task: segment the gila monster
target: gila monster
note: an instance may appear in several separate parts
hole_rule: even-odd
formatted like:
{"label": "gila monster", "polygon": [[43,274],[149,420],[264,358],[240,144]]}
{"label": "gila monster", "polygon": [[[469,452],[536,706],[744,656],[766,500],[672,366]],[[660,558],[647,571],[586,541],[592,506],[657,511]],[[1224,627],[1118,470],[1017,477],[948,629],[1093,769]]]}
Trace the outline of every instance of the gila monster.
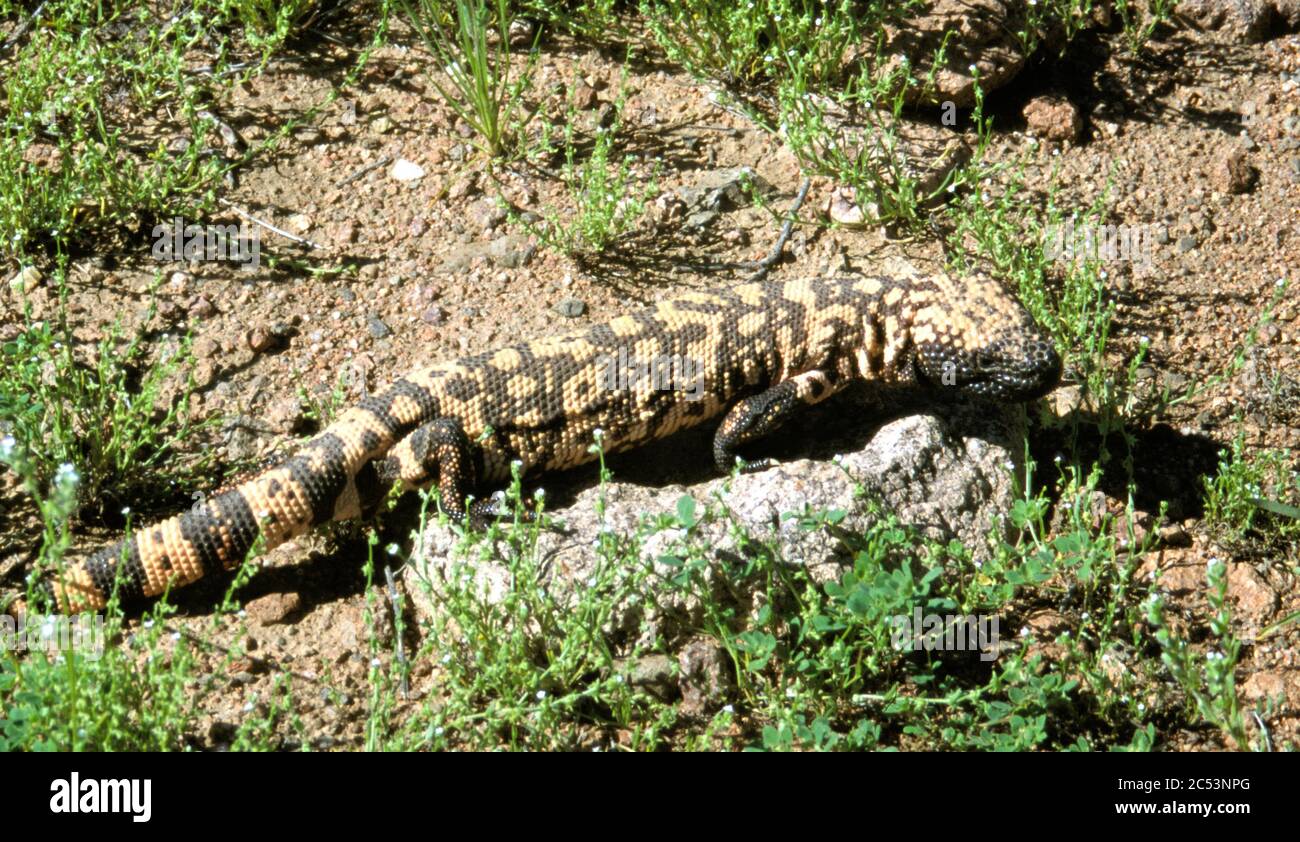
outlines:
{"label": "gila monster", "polygon": [[[763,282],[688,294],[574,333],[519,344],[417,369],[351,407],[285,461],[81,561],[73,561],[46,589],[62,612],[104,608],[115,584],[123,601],[148,597],[240,565],[258,538],[268,550],[324,522],[373,514],[395,482],[408,489],[436,483],[444,510],[458,519],[492,514],[489,499],[466,507],[467,493],[507,482],[515,459],[525,472],[555,471],[591,461],[593,436],[601,435],[606,452],[626,450],[722,415],[712,446],[717,469],[728,473],[737,463],[736,448],[768,434],[801,405],[817,403],[858,379],[888,384],[910,384],[1004,402],[1033,400],[1050,392],[1061,378],[1061,358],[1029,315],[1001,285],[980,273],[960,278],[903,265],[887,274]],[[664,388],[649,378],[610,382],[610,359],[692,361],[699,388]],[[739,462],[742,470],[762,469],[771,461]]]}

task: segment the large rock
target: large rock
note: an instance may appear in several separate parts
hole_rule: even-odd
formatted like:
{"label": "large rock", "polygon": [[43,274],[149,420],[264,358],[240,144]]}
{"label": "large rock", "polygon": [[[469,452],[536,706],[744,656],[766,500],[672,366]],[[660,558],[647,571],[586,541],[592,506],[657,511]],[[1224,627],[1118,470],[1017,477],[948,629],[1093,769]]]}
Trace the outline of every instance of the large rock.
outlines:
{"label": "large rock", "polygon": [[1082,131],[1082,120],[1077,107],[1066,98],[1042,95],[1034,97],[1025,106],[1022,112],[1029,130],[1036,135],[1051,141],[1077,141]]}
{"label": "large rock", "polygon": [[[651,521],[661,513],[674,513],[684,494],[697,500],[696,512],[730,510],[731,518],[713,517],[698,525],[698,538],[714,557],[732,559],[749,551],[737,538],[736,523],[754,540],[774,542],[786,563],[805,566],[817,581],[836,579],[853,562],[843,543],[825,530],[806,531],[782,514],[814,509],[847,511],[838,528],[852,532],[866,529],[872,516],[858,486],[928,537],[941,541],[958,538],[980,559],[990,555],[987,537],[993,522],[1008,511],[1014,497],[1014,468],[1021,450],[1024,414],[1017,408],[954,407],[943,412],[912,415],[885,424],[862,446],[835,459],[795,459],[763,471],[731,478],[713,478],[688,484],[640,485],[618,480],[605,487],[606,509],[603,520],[596,514],[601,488],[591,484],[551,513],[563,522],[566,532],[542,532],[537,551],[550,568],[548,590],[557,597],[587,583],[598,563],[598,537],[603,530],[634,537],[638,556],[650,563],[669,553],[684,539],[681,529],[655,529]],[[492,600],[499,600],[510,589],[510,573],[501,559],[509,546],[477,544],[466,551],[451,528],[433,523],[425,529],[422,554],[407,569],[416,580],[409,589],[419,612],[427,617],[434,607],[423,582],[436,587],[454,563],[476,558],[474,575]],[[650,639],[656,632],[672,637],[688,632],[698,607],[658,596],[648,617],[642,600],[630,599],[606,627],[624,638]],[[688,474],[700,460],[691,455],[692,446],[677,446],[673,463]],[[728,593],[743,603],[756,595],[736,591],[737,583],[727,583]]]}
{"label": "large rock", "polygon": [[1177,7],[1177,13],[1190,19],[1200,26],[1212,29],[1225,29],[1240,41],[1252,43],[1266,40],[1272,35],[1284,29],[1293,31],[1300,28],[1300,0],[1182,0]]}
{"label": "large rock", "polygon": [[906,21],[886,26],[888,67],[899,67],[905,59],[915,77],[925,78],[931,68],[931,61],[949,33],[944,63],[936,72],[934,90],[924,90],[919,86],[908,88],[904,95],[909,105],[951,102],[958,108],[973,107],[976,76],[970,68],[977,67],[979,87],[986,93],[1006,84],[1019,73],[1026,61],[1020,42],[1014,34],[1023,15],[1023,3],[1012,0],[928,0],[919,11],[909,14]]}

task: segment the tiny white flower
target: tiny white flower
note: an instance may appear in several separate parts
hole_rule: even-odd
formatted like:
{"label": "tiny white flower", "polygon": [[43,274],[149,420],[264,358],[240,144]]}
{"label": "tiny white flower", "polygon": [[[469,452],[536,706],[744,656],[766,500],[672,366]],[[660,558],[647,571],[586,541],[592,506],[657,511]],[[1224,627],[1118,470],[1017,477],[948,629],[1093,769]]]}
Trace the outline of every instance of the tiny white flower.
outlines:
{"label": "tiny white flower", "polygon": [[730,704],[726,704],[728,705],[723,706],[722,711],[728,714],[734,714],[734,706]]}
{"label": "tiny white flower", "polygon": [[540,690],[536,692],[536,697],[538,701],[542,701],[546,698],[547,694],[545,690]]}
{"label": "tiny white flower", "polygon": [[372,668],[379,668],[381,665],[381,660],[377,657],[371,658],[370,664]]}
{"label": "tiny white flower", "polygon": [[126,506],[122,508],[121,513],[124,516],[128,516],[131,512],[130,506]]}

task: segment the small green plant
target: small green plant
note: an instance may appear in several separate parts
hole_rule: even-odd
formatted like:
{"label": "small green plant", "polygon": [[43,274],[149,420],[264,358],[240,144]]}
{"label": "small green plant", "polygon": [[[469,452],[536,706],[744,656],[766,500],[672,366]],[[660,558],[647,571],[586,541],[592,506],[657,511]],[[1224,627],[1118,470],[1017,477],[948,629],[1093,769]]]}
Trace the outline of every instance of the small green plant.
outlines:
{"label": "small green plant", "polygon": [[1177,0],[1148,0],[1145,10],[1139,10],[1139,4],[1134,0],[1116,0],[1115,8],[1120,16],[1130,49],[1135,54],[1140,52],[1157,27],[1169,20]]}
{"label": "small green plant", "polygon": [[[548,562],[538,550],[538,538],[546,524],[540,494],[531,501],[522,496],[518,464],[502,501],[513,515],[483,534],[465,533],[455,560],[437,575],[416,583],[427,592],[436,612],[424,631],[425,647],[414,657],[431,659],[438,671],[437,703],[427,703],[394,734],[372,733],[372,747],[567,749],[604,746],[590,741],[607,729],[628,729],[634,748],[653,748],[660,744],[662,728],[673,719],[661,704],[630,684],[629,673],[646,648],[635,644],[625,658],[618,658],[606,632],[614,607],[640,598],[648,576],[627,538],[603,531],[599,562],[576,588],[563,589],[548,582]],[[493,587],[489,561],[502,565],[510,583],[504,590]],[[371,680],[391,689],[400,682],[398,658],[392,658],[392,675]],[[526,524],[519,515],[526,507],[537,514]],[[379,709],[375,720],[382,724],[386,718]]]}
{"label": "small green plant", "polygon": [[1172,631],[1164,619],[1164,599],[1155,593],[1147,601],[1147,620],[1163,650],[1160,660],[1187,695],[1188,702],[1201,719],[1218,727],[1241,749],[1249,750],[1251,745],[1246,728],[1246,721],[1237,695],[1235,673],[1241,651],[1241,644],[1232,631],[1231,611],[1228,605],[1226,564],[1214,557],[1207,566],[1208,601],[1213,612],[1210,621],[1210,630],[1216,639],[1211,648],[1203,653],[1196,652],[1187,641]]}
{"label": "small green plant", "polygon": [[[57,652],[33,651],[18,655],[7,650],[0,655],[0,751],[36,750],[77,751],[153,751],[181,749],[184,736],[199,712],[187,700],[187,684],[195,670],[194,655],[183,641],[174,640],[164,632],[161,608],[144,621],[140,629],[128,635],[116,605],[110,606],[102,626],[102,654],[73,648]],[[90,622],[91,615],[82,615],[77,622]]]}
{"label": "small green plant", "polygon": [[509,0],[497,0],[490,6],[488,0],[454,0],[454,21],[444,23],[442,3],[437,0],[400,0],[409,20],[428,48],[439,68],[428,76],[444,100],[476,133],[479,147],[491,158],[507,157],[519,151],[524,130],[535,113],[526,108],[524,97],[532,85],[532,67],[537,54],[534,49],[527,68],[517,75],[512,71],[510,49],[511,10]]}
{"label": "small green plant", "polygon": [[1014,32],[1026,57],[1036,51],[1043,38],[1050,33],[1060,33],[1059,43],[1062,51],[1076,35],[1090,25],[1095,0],[1035,0],[1023,7],[1022,25]]}
{"label": "small green plant", "polygon": [[737,90],[781,76],[789,62],[797,63],[804,77],[818,84],[837,80],[848,68],[860,43],[873,37],[885,20],[901,15],[917,4],[911,1],[902,3],[799,0],[745,0],[739,3],[697,2],[690,0],[643,0],[640,7],[657,41],[672,60],[684,66],[693,75]]}
{"label": "small green plant", "polygon": [[519,0],[519,9],[529,17],[556,27],[575,36],[591,39],[608,41],[611,37],[621,39],[631,36],[631,30],[619,17],[617,13],[620,0]]}
{"label": "small green plant", "polygon": [[[982,173],[976,189],[961,197],[943,212],[952,229],[948,237],[950,259],[963,271],[973,270],[979,261],[992,266],[1007,280],[1038,323],[1048,330],[1064,357],[1066,370],[1072,371],[1082,387],[1084,400],[1097,412],[1097,426],[1103,436],[1122,429],[1125,421],[1136,413],[1137,370],[1146,358],[1148,343],[1142,339],[1124,366],[1115,365],[1110,356],[1111,331],[1117,305],[1108,270],[1096,258],[1054,263],[1044,246],[1050,233],[1060,227],[1067,214],[1057,205],[1055,185],[1050,189],[1042,207],[1028,194],[1023,178],[1024,160],[1002,171],[1006,179],[999,189],[992,185],[998,170]],[[1068,215],[1076,226],[1100,228],[1104,220],[1108,189],[1089,207]],[[1054,290],[1048,279],[1060,279]]]}
{"label": "small green plant", "polygon": [[189,483],[201,477],[212,457],[183,458],[180,447],[212,422],[195,418],[189,407],[193,384],[189,371],[193,361],[187,336],[174,340],[151,360],[141,334],[124,340],[120,326],[114,325],[88,356],[83,354],[68,325],[29,321],[16,337],[0,345],[0,433],[10,439],[12,447],[25,453],[40,484],[48,483],[61,465],[75,466],[83,478],[78,487],[82,505],[104,504],[106,495],[122,500],[136,499],[146,483],[157,489],[170,481]]}
{"label": "small green plant", "polygon": [[[797,60],[790,60],[777,92],[780,132],[806,172],[830,177],[853,190],[859,207],[874,220],[918,229],[927,209],[962,186],[977,182],[983,173],[979,163],[964,161],[956,137],[945,150],[910,150],[899,132],[908,90],[918,84],[931,85],[933,80],[916,80],[906,62],[885,71],[873,66],[865,67],[830,95],[819,94]],[[977,103],[971,118],[980,135],[980,152],[988,139],[988,127],[984,119],[982,94],[977,87]],[[948,169],[941,182],[924,187],[922,172],[927,168]],[[911,155],[934,154],[935,160],[922,162],[910,159]]]}
{"label": "small green plant", "polygon": [[[542,224],[525,223],[517,215],[515,221],[525,225],[545,245],[571,257],[588,258],[601,254],[636,224],[644,212],[647,199],[658,191],[653,177],[636,186],[635,159],[628,154],[617,160],[615,153],[621,128],[624,99],[621,95],[614,103],[614,117],[609,126],[597,126],[589,149],[582,155],[575,125],[576,112],[571,107],[561,132],[564,160],[562,175],[574,211],[565,218],[555,211],[548,211]],[[549,129],[542,133],[549,136]]]}
{"label": "small green plant", "polygon": [[1259,543],[1300,538],[1300,512],[1295,507],[1300,504],[1300,473],[1296,469],[1292,452],[1288,449],[1264,449],[1247,453],[1243,431],[1234,438],[1229,452],[1221,456],[1216,476],[1205,479],[1205,517],[1211,528],[1230,541],[1252,540]]}
{"label": "small green plant", "polygon": [[225,0],[230,11],[245,26],[245,37],[249,44],[267,52],[273,51],[310,24],[320,11],[320,0]]}
{"label": "small green plant", "polygon": [[[52,251],[104,227],[137,225],[140,219],[160,218],[180,206],[189,210],[211,197],[225,166],[220,157],[203,154],[211,138],[211,125],[197,114],[218,85],[214,77],[185,73],[187,49],[208,31],[212,17],[221,18],[221,11],[202,1],[162,22],[154,10],[88,0],[61,0],[45,4],[38,36],[28,39],[8,61],[2,85],[5,108],[0,121],[0,229],[6,231],[0,253],[21,258],[33,244]],[[164,101],[191,141],[179,150],[140,135],[140,125],[158,118]],[[130,38],[109,34],[118,28],[133,30]]]}

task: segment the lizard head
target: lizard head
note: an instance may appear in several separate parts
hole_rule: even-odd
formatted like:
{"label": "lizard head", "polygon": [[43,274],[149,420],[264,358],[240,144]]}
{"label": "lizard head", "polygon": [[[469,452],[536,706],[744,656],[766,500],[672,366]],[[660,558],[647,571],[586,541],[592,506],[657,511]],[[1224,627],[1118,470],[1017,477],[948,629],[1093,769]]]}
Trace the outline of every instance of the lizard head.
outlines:
{"label": "lizard head", "polygon": [[1058,386],[1062,371],[1061,359],[1050,341],[1036,336],[1004,335],[974,350],[956,349],[935,343],[925,343],[917,346],[916,364],[924,380],[939,388],[952,388],[965,395],[1004,402],[1030,401],[1045,396]]}
{"label": "lizard head", "polygon": [[1047,395],[1059,384],[1063,362],[1051,341],[1020,304],[993,280],[980,276],[966,279],[960,294],[922,310],[912,328],[918,378],[936,388],[951,388],[964,395],[1003,402],[1030,401]]}

